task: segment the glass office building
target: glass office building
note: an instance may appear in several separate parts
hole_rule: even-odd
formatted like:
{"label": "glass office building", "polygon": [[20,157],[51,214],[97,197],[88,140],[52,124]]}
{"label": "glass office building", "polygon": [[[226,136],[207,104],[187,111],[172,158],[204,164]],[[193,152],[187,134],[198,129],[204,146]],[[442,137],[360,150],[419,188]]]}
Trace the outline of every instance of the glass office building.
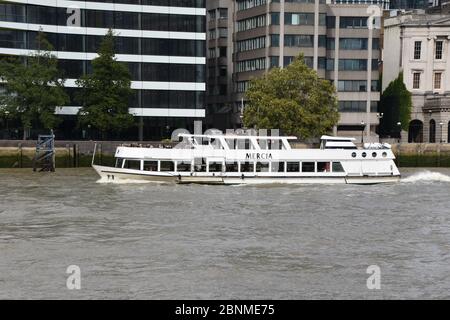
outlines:
{"label": "glass office building", "polygon": [[91,60],[95,58],[100,42],[110,27],[116,33],[116,59],[127,64],[132,76],[132,87],[134,94],[130,102],[130,112],[138,117],[140,125],[136,129],[131,130],[126,138],[147,140],[165,137],[176,128],[193,128],[193,121],[204,118],[206,46],[206,19],[205,0],[93,0],[79,1],[57,0],[9,0],[0,2],[0,55],[25,55],[37,49],[36,39],[37,33],[41,30],[53,46],[66,79],[65,85],[71,99],[71,103],[56,110],[65,119],[59,131],[61,138],[73,139],[80,138],[81,131],[76,129],[76,115],[79,108],[74,99],[77,90],[75,82],[82,74],[89,73],[91,69]]}

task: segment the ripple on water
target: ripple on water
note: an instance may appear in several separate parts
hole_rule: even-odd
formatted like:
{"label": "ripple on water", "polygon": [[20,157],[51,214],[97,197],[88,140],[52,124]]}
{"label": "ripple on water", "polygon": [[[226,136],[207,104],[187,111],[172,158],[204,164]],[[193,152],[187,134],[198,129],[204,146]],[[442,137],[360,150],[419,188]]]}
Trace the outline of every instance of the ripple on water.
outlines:
{"label": "ripple on water", "polygon": [[[59,170],[54,174],[33,173],[29,170],[0,170],[0,252],[0,298],[72,298],[65,288],[65,270],[69,264],[80,265],[85,278],[84,297],[95,298],[254,298],[390,298],[448,297],[450,282],[448,278],[450,255],[450,222],[449,209],[450,169],[404,169],[402,183],[371,186],[329,185],[213,186],[146,184],[101,184],[92,170]],[[383,276],[383,290],[379,293],[368,293],[366,287],[366,267],[373,264],[380,265]]]}

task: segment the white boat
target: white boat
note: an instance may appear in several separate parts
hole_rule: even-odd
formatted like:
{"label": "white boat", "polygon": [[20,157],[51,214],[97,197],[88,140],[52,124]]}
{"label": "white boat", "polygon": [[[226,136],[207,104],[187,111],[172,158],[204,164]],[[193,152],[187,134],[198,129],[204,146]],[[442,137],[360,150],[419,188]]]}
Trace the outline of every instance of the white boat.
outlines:
{"label": "white boat", "polygon": [[400,178],[400,173],[394,161],[395,157],[389,144],[375,144],[365,145],[363,149],[358,149],[353,138],[322,136],[320,149],[293,149],[289,142],[297,137],[289,137],[234,135],[204,135],[180,134],[184,141],[172,149],[162,148],[119,146],[115,152],[116,163],[115,167],[92,165],[103,181],[110,182],[143,180],[147,181],[177,183],[222,184],[227,185],[265,183],[285,183],[308,184],[312,183],[335,184],[372,184],[398,182]]}

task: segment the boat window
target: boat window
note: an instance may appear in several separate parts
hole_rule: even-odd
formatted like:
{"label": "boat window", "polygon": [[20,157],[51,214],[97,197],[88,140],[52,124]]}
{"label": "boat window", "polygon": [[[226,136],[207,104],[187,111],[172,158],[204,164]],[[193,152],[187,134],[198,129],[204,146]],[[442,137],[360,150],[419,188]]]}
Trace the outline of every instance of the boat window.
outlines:
{"label": "boat window", "polygon": [[387,153],[385,152],[383,152],[382,155],[382,157],[386,158],[387,157]]}
{"label": "boat window", "polygon": [[222,172],[222,163],[220,162],[210,162],[209,165],[209,172]]}
{"label": "boat window", "polygon": [[271,171],[274,172],[284,172],[284,167],[285,163],[283,162],[272,162],[272,167]]}
{"label": "boat window", "polygon": [[117,158],[116,161],[116,166],[114,167],[118,168],[122,168],[124,161],[124,159],[122,158]]}
{"label": "boat window", "polygon": [[205,158],[195,158],[194,160],[194,164],[195,172],[206,172],[206,162]]}
{"label": "boat window", "polygon": [[353,152],[352,155],[353,159],[354,158],[357,156],[356,152]]}
{"label": "boat window", "polygon": [[140,170],[141,168],[141,161],[139,160],[127,160],[126,159],[124,168],[136,170]]}
{"label": "boat window", "polygon": [[269,163],[267,162],[257,162],[256,165],[256,172],[269,172]]}
{"label": "boat window", "polygon": [[254,163],[252,162],[242,162],[241,165],[241,172],[254,172]]}
{"label": "boat window", "polygon": [[300,163],[298,162],[287,162],[287,172],[299,172],[300,170]]}
{"label": "boat window", "polygon": [[332,171],[335,172],[345,172],[343,168],[341,163],[339,162],[333,162],[332,165]]}
{"label": "boat window", "polygon": [[317,172],[330,172],[331,170],[330,162],[317,162]]}
{"label": "boat window", "polygon": [[157,161],[144,161],[144,171],[157,171]]}
{"label": "boat window", "polygon": [[227,162],[226,165],[226,171],[229,172],[238,172],[238,162]]}
{"label": "boat window", "polygon": [[191,170],[191,162],[189,161],[185,161],[187,162],[178,162],[177,165],[177,171],[180,172],[190,172]]}
{"label": "boat window", "polygon": [[364,158],[367,156],[366,152],[363,152],[362,155],[363,159]]}
{"label": "boat window", "polygon": [[313,162],[302,162],[302,172],[315,172],[315,163]]}
{"label": "boat window", "polygon": [[160,166],[160,171],[174,171],[174,162],[172,161],[161,161]]}
{"label": "boat window", "polygon": [[377,157],[377,153],[375,152],[373,152],[372,155],[372,157],[375,157],[373,158]]}

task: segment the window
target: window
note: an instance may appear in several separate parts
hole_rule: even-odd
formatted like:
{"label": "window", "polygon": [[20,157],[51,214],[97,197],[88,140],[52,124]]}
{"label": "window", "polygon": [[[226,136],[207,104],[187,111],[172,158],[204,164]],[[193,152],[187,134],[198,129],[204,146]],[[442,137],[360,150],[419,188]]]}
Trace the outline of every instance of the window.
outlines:
{"label": "window", "polygon": [[228,9],[226,8],[220,8],[218,9],[219,11],[219,19],[227,19],[228,17]]}
{"label": "window", "polygon": [[441,85],[442,73],[440,72],[436,72],[434,75],[434,89],[441,89]]}
{"label": "window", "polygon": [[315,172],[315,163],[313,162],[302,162],[302,172]]}
{"label": "window", "polygon": [[116,166],[114,167],[118,168],[122,168],[124,161],[124,159],[122,158],[118,158],[116,161]]}
{"label": "window", "polygon": [[435,48],[435,59],[437,60],[441,60],[443,55],[443,42],[441,39],[440,41],[436,41]]}
{"label": "window", "polygon": [[413,72],[413,89],[419,89],[420,87],[420,78],[421,74],[419,72],[415,72],[414,74]]}
{"label": "window", "polygon": [[317,165],[317,172],[330,172],[331,169],[330,162],[318,162]]}
{"label": "window", "polygon": [[267,162],[257,162],[256,165],[256,172],[269,172],[269,163]]}
{"label": "window", "polygon": [[259,38],[245,39],[247,40],[238,41],[237,44],[237,52],[241,52],[259,49],[267,47],[266,46],[266,38],[264,37],[257,37]]}
{"label": "window", "polygon": [[174,162],[170,161],[161,161],[160,166],[160,171],[174,171]]}
{"label": "window", "polygon": [[242,163],[241,164],[241,172],[253,172],[254,170],[254,163],[252,162],[244,162]]}
{"label": "window", "polygon": [[157,161],[144,161],[144,171],[157,171],[157,170],[158,164],[157,166]]}
{"label": "window", "polygon": [[177,171],[180,172],[190,172],[191,170],[191,162],[189,161],[185,161],[187,162],[178,162],[177,165]]}
{"label": "window", "polygon": [[345,172],[343,168],[341,163],[339,162],[333,162],[332,165],[332,172]]}
{"label": "window", "polygon": [[[340,20],[340,28],[349,28],[354,29],[363,28],[367,28],[367,21],[368,21],[367,17],[341,17]],[[331,23],[331,21],[328,22]]]}
{"label": "window", "polygon": [[219,57],[227,57],[227,47],[219,47]]}
{"label": "window", "polygon": [[215,20],[216,18],[216,11],[215,9],[213,10],[208,11],[210,21],[211,20]]}
{"label": "window", "polygon": [[272,162],[272,164],[271,171],[274,172],[284,172],[284,162]]}
{"label": "window", "polygon": [[226,171],[229,172],[238,172],[238,163],[236,162],[227,162],[226,165]]}
{"label": "window", "polygon": [[415,41],[414,44],[414,59],[417,60],[421,58],[421,41]]}
{"label": "window", "polygon": [[237,1],[238,11],[240,11],[263,5],[267,3],[267,0],[239,0]]}
{"label": "window", "polygon": [[299,162],[287,162],[287,172],[299,172],[300,170],[300,166]]}
{"label": "window", "polygon": [[221,172],[222,170],[222,163],[218,162],[212,162],[210,163],[209,164],[209,172]]}
{"label": "window", "polygon": [[124,168],[136,170],[140,170],[141,162],[140,160],[127,160],[126,159]]}
{"label": "window", "polygon": [[228,38],[228,29],[226,28],[218,28],[219,36],[219,38]]}
{"label": "window", "polygon": [[279,47],[280,43],[280,35],[278,34],[271,34],[270,37],[270,46],[273,47]]}
{"label": "window", "polygon": [[280,67],[279,66],[279,57],[277,56],[271,56],[270,59],[270,68]]}

